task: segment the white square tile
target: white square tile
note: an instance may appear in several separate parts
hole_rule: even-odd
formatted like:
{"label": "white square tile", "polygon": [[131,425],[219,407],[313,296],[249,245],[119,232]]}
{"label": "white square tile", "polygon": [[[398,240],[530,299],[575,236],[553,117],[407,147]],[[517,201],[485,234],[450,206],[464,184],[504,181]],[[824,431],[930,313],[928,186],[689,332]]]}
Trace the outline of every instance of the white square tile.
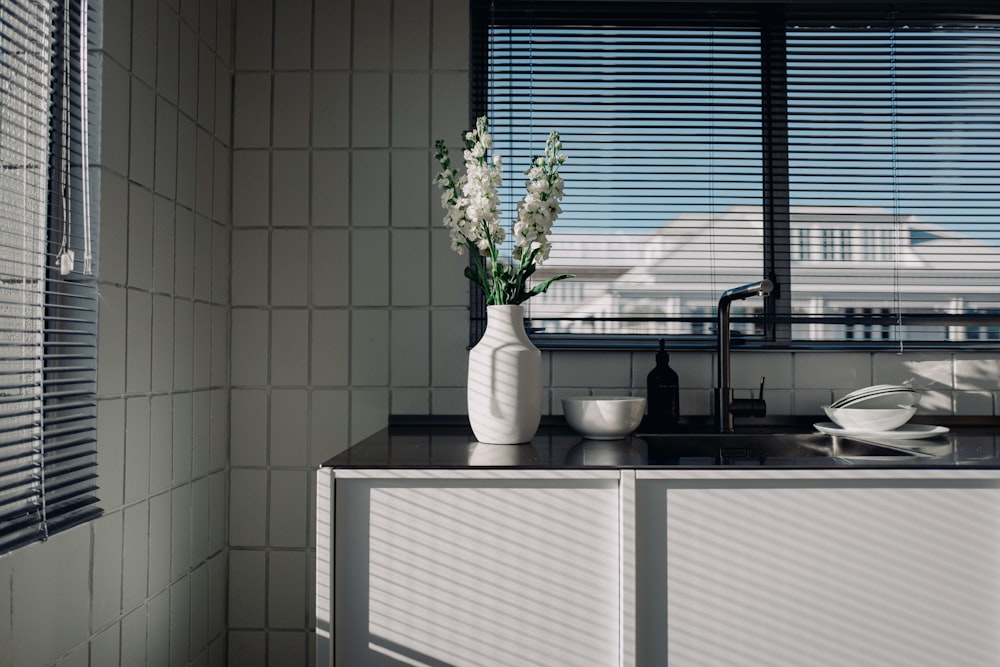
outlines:
{"label": "white square tile", "polygon": [[102,63],[101,100],[101,132],[100,155],[102,166],[120,175],[128,175],[130,141],[129,118],[131,106],[130,101],[130,81],[128,73],[114,60],[103,58]]}
{"label": "white square tile", "polygon": [[191,665],[208,665],[205,656],[208,645],[209,584],[207,563],[203,563],[191,572],[191,594],[189,614],[190,642],[190,656],[203,656],[200,660],[196,659],[192,660]]}
{"label": "white square tile", "polygon": [[552,358],[552,388],[579,388],[583,389],[625,387],[630,386],[631,375],[628,358],[624,354],[615,352],[566,352]]}
{"label": "white square tile", "polygon": [[170,622],[171,630],[169,642],[170,658],[170,665],[183,665],[190,654],[190,631],[189,627],[190,617],[190,577],[184,577],[172,585],[170,592]]}
{"label": "white square tile", "polygon": [[350,209],[349,189],[350,177],[349,152],[341,150],[312,150],[311,197],[311,215],[310,224],[315,227],[345,227],[349,225]]}
{"label": "white square tile", "polygon": [[238,11],[234,11],[235,23],[233,34],[235,46],[235,65],[238,70],[269,69],[271,64],[271,42],[273,25],[271,0],[237,0]]}
{"label": "white square tile", "polygon": [[[228,487],[226,481],[228,474],[228,470],[213,473],[210,477],[209,534],[209,552],[215,558],[224,553],[226,546],[226,536]],[[224,588],[222,594],[223,598],[225,594]]]}
{"label": "white square tile", "polygon": [[234,84],[233,117],[233,135],[234,148],[264,148],[270,146],[271,104],[271,81],[269,73],[241,72],[236,75]]}
{"label": "white square tile", "polygon": [[309,508],[309,488],[307,472],[302,470],[270,470],[269,543],[271,547],[288,548],[305,548],[307,544]]}
{"label": "white square tile", "polygon": [[467,39],[459,39],[455,36],[468,36],[469,14],[469,3],[462,0],[435,0],[433,5],[432,44],[432,66],[436,69],[467,69],[469,52]]}
{"label": "white square tile", "polygon": [[346,386],[349,381],[349,325],[350,315],[348,310],[311,310],[310,384],[314,386]]}
{"label": "white square tile", "polygon": [[273,389],[270,398],[269,447],[269,462],[271,466],[306,466],[308,459],[308,417],[309,397],[307,389]]}
{"label": "white square tile", "polygon": [[[392,78],[392,98],[393,102],[391,115],[392,143],[394,147],[425,147],[429,145],[430,117],[430,76],[425,72],[414,72],[412,73],[395,73]],[[426,159],[426,152],[420,156]]]}
{"label": "white square tile", "polygon": [[170,391],[173,387],[174,355],[173,343],[174,339],[174,304],[172,299],[166,295],[154,294],[152,308],[151,368],[151,390],[156,391]]}
{"label": "white square tile", "polygon": [[351,222],[354,227],[384,227],[389,225],[389,212],[390,192],[388,186],[390,176],[388,151],[356,151],[352,153]]}
{"label": "white square tile", "polygon": [[[431,81],[431,139],[443,139],[453,151],[461,150],[463,133],[469,128],[468,111],[468,73],[445,71],[433,73]],[[455,158],[460,157],[460,152],[454,152]]]}
{"label": "white square tile", "polygon": [[[91,611],[94,627],[103,627],[118,619],[121,612],[123,538],[123,513],[114,511],[97,519],[92,523],[93,537],[93,596],[91,602]],[[4,579],[5,586],[9,583]]]}
{"label": "white square tile", "polygon": [[845,387],[849,390],[872,385],[871,353],[833,352],[797,352],[794,356],[795,388],[800,389],[827,389]]}
{"label": "white square tile", "polygon": [[267,515],[267,471],[259,469],[232,468],[230,475],[230,508],[229,531],[231,547],[250,546],[264,547],[266,543],[266,522],[261,519]]}
{"label": "white square tile", "polygon": [[906,384],[918,390],[947,390],[953,386],[954,366],[950,354],[909,352],[900,355],[893,352],[875,353],[873,361],[873,383]]}
{"label": "white square tile", "polygon": [[205,389],[211,386],[212,332],[212,305],[199,301],[194,303],[193,365],[193,375],[192,379],[194,388]]}
{"label": "white square tile", "polygon": [[177,13],[164,3],[159,3],[156,52],[157,56],[157,92],[166,100],[175,105],[177,101],[179,74],[179,25]]}
{"label": "white square tile", "polygon": [[233,6],[234,0],[215,0],[216,18],[216,50],[224,59],[224,63],[228,66],[230,64],[230,54],[232,49],[233,37]]}
{"label": "white square tile", "polygon": [[89,646],[89,663],[85,661],[81,664],[106,665],[115,665],[120,664],[120,648],[121,640],[120,625],[115,623],[91,638]]}
{"label": "white square tile", "polygon": [[972,390],[993,391],[1000,388],[1000,358],[993,354],[957,353],[954,361],[955,367],[955,388],[963,390]]}
{"label": "white square tile", "polygon": [[212,220],[229,228],[231,222],[230,207],[232,198],[231,193],[231,156],[228,144],[216,139],[213,145],[215,153],[214,164],[215,173],[214,178],[214,185],[212,195]]}
{"label": "white square tile", "polygon": [[310,74],[306,72],[276,72],[273,79],[273,104],[272,145],[277,148],[304,148],[309,146],[310,110]]}
{"label": "white square tile", "polygon": [[215,304],[223,305],[229,303],[230,273],[230,229],[222,224],[215,223],[211,225],[212,230],[211,247],[212,258],[211,263],[211,301]]}
{"label": "white square tile", "polygon": [[306,385],[308,381],[309,362],[308,358],[309,316],[307,309],[275,309],[271,315],[271,343],[270,354],[271,370],[270,381],[272,385]]}
{"label": "white square tile", "polygon": [[127,295],[125,289],[110,285],[101,285],[98,314],[98,394],[105,396],[121,395],[125,393],[126,379],[126,355],[121,352],[126,349]]}
{"label": "white square tile", "polygon": [[430,300],[430,233],[426,230],[408,230],[396,229],[391,232],[392,249],[391,302],[394,306],[427,306]]}
{"label": "white square tile", "polygon": [[[205,476],[195,480],[191,485],[192,521],[191,544],[191,557],[193,566],[203,562],[209,557],[209,525],[210,487],[209,478]],[[207,569],[204,573],[207,578]]]}
{"label": "white square tile", "polygon": [[200,47],[198,67],[198,91],[197,114],[198,124],[210,132],[214,132],[214,125],[216,117],[215,105],[216,101],[216,62],[215,55],[208,44],[202,43]]}
{"label": "white square tile", "polygon": [[188,483],[191,479],[192,457],[193,418],[192,395],[187,392],[182,394],[174,394],[173,400],[174,404],[172,430],[172,448],[171,452],[172,462],[172,480],[174,484]]}
{"label": "white square tile", "polygon": [[212,361],[211,382],[213,386],[228,385],[229,375],[229,365],[230,353],[228,320],[229,322],[229,311],[227,306],[217,305],[212,308]]}
{"label": "white square tile", "polygon": [[148,590],[150,595],[154,595],[166,589],[170,582],[170,566],[172,522],[171,515],[172,505],[170,492],[165,492],[152,496],[149,500],[149,547]]}
{"label": "white square tile", "polygon": [[156,63],[158,55],[158,46],[156,41],[153,37],[157,34],[157,3],[147,2],[132,2],[132,73],[151,87],[155,86],[156,72]]}
{"label": "white square tile", "polygon": [[765,379],[765,392],[768,388],[775,389],[788,389],[794,386],[792,376],[792,357],[785,353],[738,351],[731,354],[732,385],[734,389],[751,390],[758,391],[762,376]]}
{"label": "white square tile", "polygon": [[[146,639],[147,643],[145,659],[147,665],[161,667],[169,665],[170,599],[169,588],[151,598],[147,606],[146,629]],[[144,664],[140,661],[134,664]]]}
{"label": "white square tile", "polygon": [[391,204],[391,223],[393,227],[420,228],[427,229],[430,225],[428,214],[433,190],[435,203],[440,201],[436,187],[429,186],[432,180],[427,161],[425,151],[406,151],[394,150],[392,155],[390,200]]}
{"label": "white square tile", "polygon": [[122,590],[122,604],[124,609],[131,609],[145,600],[147,596],[147,588],[149,549],[148,536],[149,532],[147,503],[143,502],[126,508],[124,514]]}
{"label": "white square tile", "polygon": [[151,347],[152,303],[151,294],[129,289],[127,297],[128,317],[126,345],[126,389],[130,392],[149,392],[151,380]]}
{"label": "white square tile", "polygon": [[350,391],[346,389],[314,389],[310,395],[309,465],[318,466],[350,445],[349,435]]}
{"label": "white square tile", "polygon": [[467,414],[467,395],[464,382],[461,388],[441,388],[435,387],[432,390],[431,405],[431,413],[435,415],[463,415]]}
{"label": "white square tile", "polygon": [[192,565],[191,558],[191,487],[187,485],[182,485],[174,488],[171,495],[171,579],[175,582],[189,571]]}
{"label": "white square tile", "polygon": [[993,393],[989,391],[958,391],[954,392],[955,404],[954,414],[965,416],[992,416],[996,413]]}
{"label": "white square tile", "polygon": [[431,355],[430,332],[430,313],[426,310],[397,310],[391,313],[391,383],[392,387],[428,387],[430,383],[430,359]]}
{"label": "white square tile", "polygon": [[418,69],[425,69],[429,68],[431,25],[431,0],[396,0],[393,4],[392,65],[395,70]]}
{"label": "white square tile", "polygon": [[231,439],[230,448],[231,464],[235,466],[267,466],[268,404],[268,397],[265,390],[245,389],[233,389],[231,393]]}
{"label": "white square tile", "polygon": [[177,174],[177,107],[162,97],[156,97],[156,117],[154,167],[154,185],[156,192],[170,198],[176,196]]}
{"label": "white square tile", "polygon": [[215,171],[214,167],[215,149],[213,136],[203,128],[199,126],[196,133],[196,160],[195,209],[198,214],[206,218],[211,219],[213,212],[213,196]]}
{"label": "white square tile", "polygon": [[178,106],[189,118],[197,119],[198,71],[199,48],[197,34],[192,30],[191,26],[182,20],[179,25],[179,62],[178,77],[179,83]]}
{"label": "white square tile", "polygon": [[216,58],[216,73],[215,108],[216,116],[214,124],[216,137],[228,148],[231,142],[232,132],[233,102],[233,90],[234,74],[226,67],[224,58]]}
{"label": "white square tile", "polygon": [[97,460],[100,480],[102,507],[108,512],[115,510],[123,504],[124,493],[125,443],[125,400],[120,398],[99,400],[97,404],[98,415],[97,432],[98,443],[97,448]]}
{"label": "white square tile", "polygon": [[310,165],[310,155],[308,151],[300,150],[281,150],[273,152],[272,157],[274,165],[272,179],[272,205],[271,220],[273,226],[306,226],[309,222],[310,183],[309,171]]}
{"label": "white square tile", "polygon": [[262,629],[251,631],[238,631],[230,630],[228,634],[228,659],[230,664],[238,664],[242,667],[264,667],[267,663],[267,654],[265,638],[268,634]]}
{"label": "white square tile", "polygon": [[384,428],[387,424],[389,412],[389,391],[385,389],[376,389],[356,389],[352,390],[350,425],[350,442],[357,442],[371,435]]}
{"label": "white square tile", "polygon": [[150,191],[133,183],[130,187],[128,233],[128,282],[129,286],[149,291],[152,287],[153,248],[153,197]]}
{"label": "white square tile", "polygon": [[125,284],[127,279],[128,257],[128,243],[129,187],[127,181],[116,174],[107,172],[102,175],[101,190],[101,233],[99,238],[100,266],[100,280],[106,283]]}
{"label": "white square tile", "polygon": [[430,414],[430,403],[431,393],[429,389],[405,389],[393,388],[391,395],[391,401],[390,412],[394,415],[425,415]]}
{"label": "white square tile", "polygon": [[383,310],[356,310],[352,312],[351,332],[351,386],[384,386],[388,384],[389,370],[388,366],[389,346],[389,319],[388,312]]}
{"label": "white square tile", "polygon": [[389,235],[387,229],[355,229],[351,235],[351,304],[355,306],[372,306],[387,305],[389,301]]}
{"label": "white square tile", "polygon": [[313,65],[315,69],[349,69],[351,65],[351,36],[352,30],[351,13],[353,4],[351,0],[315,0],[313,10],[314,14],[313,25],[315,33],[315,40],[313,46]]}
{"label": "white square tile", "polygon": [[271,665],[287,662],[287,664],[315,664],[307,658],[308,649],[312,643],[309,633],[287,631],[283,632],[274,632],[269,634],[268,657]]}
{"label": "white square tile", "polygon": [[309,233],[304,229],[275,229],[271,235],[271,304],[277,306],[306,306],[309,300],[308,285],[309,276],[307,259],[309,255]]}
{"label": "white square tile", "polygon": [[126,67],[130,66],[131,58],[131,19],[132,13],[131,0],[104,0],[103,7],[103,20],[100,24],[102,29],[102,47],[111,56]]}
{"label": "white square tile", "polygon": [[436,309],[431,312],[431,387],[435,389],[450,387],[460,387],[464,390],[467,382],[468,356],[466,349],[468,345],[468,314],[466,310],[454,309]]}
{"label": "white square tile", "polygon": [[137,665],[146,664],[146,642],[147,616],[145,607],[139,607],[127,614],[121,621],[122,642],[121,647],[121,664],[133,664]]}
{"label": "white square tile", "polygon": [[460,307],[468,307],[471,282],[464,276],[464,270],[468,265],[468,254],[460,255],[452,250],[448,231],[444,227],[432,229],[430,242],[431,262],[430,266],[431,276],[431,303],[437,307],[455,306]]}
{"label": "white square tile", "polygon": [[267,311],[244,308],[234,308],[232,312],[232,331],[231,366],[232,384],[236,386],[247,385],[265,385],[268,381],[269,319]]}
{"label": "white square tile", "polygon": [[387,147],[389,143],[390,121],[390,81],[388,73],[376,72],[359,72],[355,70],[352,76],[351,140],[354,147]]}
{"label": "white square tile", "polygon": [[265,150],[235,150],[233,154],[233,227],[266,227],[269,223],[270,199],[270,153]]}
{"label": "white square tile", "polygon": [[200,26],[199,22],[201,17],[200,6],[204,0],[180,0],[180,14],[182,21],[190,25],[195,34],[200,34]]}
{"label": "white square tile", "polygon": [[265,583],[267,579],[266,552],[232,549],[229,553],[229,626],[234,629],[265,628],[266,608]]}
{"label": "white square tile", "polygon": [[[152,274],[154,291],[169,294],[174,292],[174,241],[175,237],[174,228],[174,203],[169,198],[157,195],[154,199],[153,224],[153,259]],[[101,272],[103,273],[103,257]]]}
{"label": "white square tile", "polygon": [[197,214],[195,221],[195,237],[194,260],[195,269],[194,282],[194,298],[200,301],[209,302],[212,296],[212,282],[213,276],[212,263],[213,257],[212,242],[213,228],[214,224],[207,218]]}
{"label": "white square tile", "polygon": [[283,0],[275,4],[274,19],[274,69],[279,70],[305,70],[311,67],[310,59],[312,48],[311,36],[313,31],[312,12],[312,0]]}
{"label": "white square tile", "polygon": [[270,551],[268,561],[268,628],[273,629],[292,629],[301,628],[305,626],[307,601],[306,590],[306,572],[305,553],[297,551]]}
{"label": "white square tile", "polygon": [[125,474],[125,502],[130,503],[146,498],[149,492],[150,436],[150,404],[148,396],[138,396],[126,399]]}
{"label": "white square tile", "polygon": [[390,32],[391,0],[367,0],[363,3],[354,3],[353,26],[354,24],[353,41],[354,48],[352,64],[355,70],[376,69],[386,69],[390,66],[391,38]]}
{"label": "white square tile", "polygon": [[177,115],[177,202],[190,211],[194,210],[195,206],[197,182],[197,135],[195,123],[186,115],[182,113]]}
{"label": "white square tile", "polygon": [[[349,304],[349,292],[352,260],[350,234],[346,229],[313,230],[311,237],[311,288],[312,302],[314,306],[345,306]],[[358,262],[366,262],[368,258],[356,257]]]}
{"label": "white square tile", "polygon": [[[345,148],[349,146],[350,138],[350,111],[351,79],[348,73],[315,71],[312,75],[312,148]],[[235,104],[239,108],[239,97]]]}
{"label": "white square tile", "polygon": [[178,390],[185,390],[193,388],[193,337],[194,333],[193,320],[193,302],[182,300],[174,300],[174,388]]}
{"label": "white square tile", "polygon": [[189,209],[182,207],[175,207],[174,234],[174,273],[175,279],[174,292],[177,297],[192,298],[194,290],[194,249],[195,239],[194,218],[192,213]]}

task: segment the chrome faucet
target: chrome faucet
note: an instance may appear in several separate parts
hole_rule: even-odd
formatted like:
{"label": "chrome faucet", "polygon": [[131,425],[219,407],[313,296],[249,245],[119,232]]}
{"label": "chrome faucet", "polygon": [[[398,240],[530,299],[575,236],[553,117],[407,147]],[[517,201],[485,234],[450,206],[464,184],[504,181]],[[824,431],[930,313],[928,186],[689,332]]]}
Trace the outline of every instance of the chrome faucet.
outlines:
{"label": "chrome faucet", "polygon": [[734,428],[734,416],[752,416],[761,417],[766,415],[766,404],[763,398],[764,378],[761,379],[759,399],[734,399],[731,384],[730,337],[730,306],[733,301],[746,299],[755,296],[765,297],[773,290],[774,284],[768,279],[763,280],[727,290],[720,297],[717,314],[717,332],[718,382],[715,390],[716,424],[719,432],[732,432]]}

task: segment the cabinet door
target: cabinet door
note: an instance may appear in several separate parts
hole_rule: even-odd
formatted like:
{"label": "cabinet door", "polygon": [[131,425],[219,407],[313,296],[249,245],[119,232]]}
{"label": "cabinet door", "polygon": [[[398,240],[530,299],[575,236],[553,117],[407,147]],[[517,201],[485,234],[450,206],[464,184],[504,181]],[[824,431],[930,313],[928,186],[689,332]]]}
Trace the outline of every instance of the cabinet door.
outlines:
{"label": "cabinet door", "polygon": [[639,665],[729,666],[733,665],[886,666],[996,665],[1000,651],[1000,491],[993,482],[914,481],[797,482],[793,481],[677,482],[644,479],[637,490],[637,652]]}
{"label": "cabinet door", "polygon": [[564,665],[606,667],[619,663],[619,591],[618,482],[616,476],[595,479],[343,480],[336,481],[335,555],[335,652],[337,665],[398,665],[522,667]]}

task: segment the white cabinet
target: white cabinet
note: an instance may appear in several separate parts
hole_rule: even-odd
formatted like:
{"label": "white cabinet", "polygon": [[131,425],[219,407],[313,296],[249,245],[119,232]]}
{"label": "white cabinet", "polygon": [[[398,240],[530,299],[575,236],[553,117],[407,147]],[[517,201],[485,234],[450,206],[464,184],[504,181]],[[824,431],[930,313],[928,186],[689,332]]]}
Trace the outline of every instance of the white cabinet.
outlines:
{"label": "white cabinet", "polygon": [[718,469],[560,470],[497,469],[383,470],[323,469],[319,472],[317,515],[317,665],[547,667],[721,667],[767,665],[798,667],[995,666],[1000,655],[1000,470],[746,470]]}
{"label": "white cabinet", "polygon": [[936,479],[930,470],[925,477],[805,478],[677,479],[646,477],[637,482],[636,580],[637,664],[699,666],[762,665],[856,666],[995,666],[1000,655],[1000,488],[995,481],[954,476]]}
{"label": "white cabinet", "polygon": [[[336,508],[333,514],[334,569],[319,564],[320,587],[330,586],[318,611],[318,632],[322,635],[330,610],[335,620],[332,657],[320,646],[319,664],[350,666],[408,665],[517,667],[566,665],[604,667],[619,664],[620,609],[618,475],[615,471],[519,475],[495,471],[464,477],[460,472],[445,480],[439,470],[400,478],[369,476],[337,477],[329,499]],[[320,561],[329,557],[321,538]],[[331,490],[328,478],[320,490]]]}

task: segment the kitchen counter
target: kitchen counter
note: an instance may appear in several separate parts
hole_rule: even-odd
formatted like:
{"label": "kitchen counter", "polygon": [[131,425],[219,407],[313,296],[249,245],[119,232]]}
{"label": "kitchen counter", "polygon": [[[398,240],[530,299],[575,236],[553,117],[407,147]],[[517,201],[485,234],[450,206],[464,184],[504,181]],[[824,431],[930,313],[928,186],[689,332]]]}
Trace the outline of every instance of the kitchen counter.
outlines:
{"label": "kitchen counter", "polygon": [[[671,443],[657,437],[644,437],[641,430],[624,440],[608,441],[584,439],[558,420],[541,427],[531,442],[519,445],[493,445],[478,443],[467,424],[413,423],[394,424],[374,434],[327,461],[324,466],[335,468],[438,468],[505,467],[521,469],[634,468],[771,467],[776,468],[913,467],[978,468],[1000,468],[1000,423],[948,423],[949,432],[932,438],[894,441],[859,438],[836,438],[816,433],[809,421],[737,427],[737,432],[726,436],[733,444],[715,453],[681,451],[685,440],[680,434],[670,434]],[[825,444],[830,451],[807,455],[762,456],[753,445],[748,449],[740,443],[763,439],[772,434],[776,436],[816,434],[811,442]],[[711,431],[700,425],[681,427],[692,436],[692,442],[702,439]],[[866,444],[875,445],[866,452]]]}
{"label": "kitchen counter", "polygon": [[[993,667],[1000,652],[1000,591],[994,566],[1000,557],[1000,425],[934,421],[951,429],[942,436],[887,445],[814,434],[812,423],[757,423],[723,439],[702,425],[684,426],[697,433],[660,439],[637,435],[618,441],[587,441],[555,419],[525,445],[477,444],[467,424],[395,423],[335,456],[316,472],[316,652],[318,665],[388,667],[401,664],[512,667],[650,667],[668,664],[774,664],[831,667],[872,663],[913,667]],[[775,449],[772,439],[792,444]]]}

